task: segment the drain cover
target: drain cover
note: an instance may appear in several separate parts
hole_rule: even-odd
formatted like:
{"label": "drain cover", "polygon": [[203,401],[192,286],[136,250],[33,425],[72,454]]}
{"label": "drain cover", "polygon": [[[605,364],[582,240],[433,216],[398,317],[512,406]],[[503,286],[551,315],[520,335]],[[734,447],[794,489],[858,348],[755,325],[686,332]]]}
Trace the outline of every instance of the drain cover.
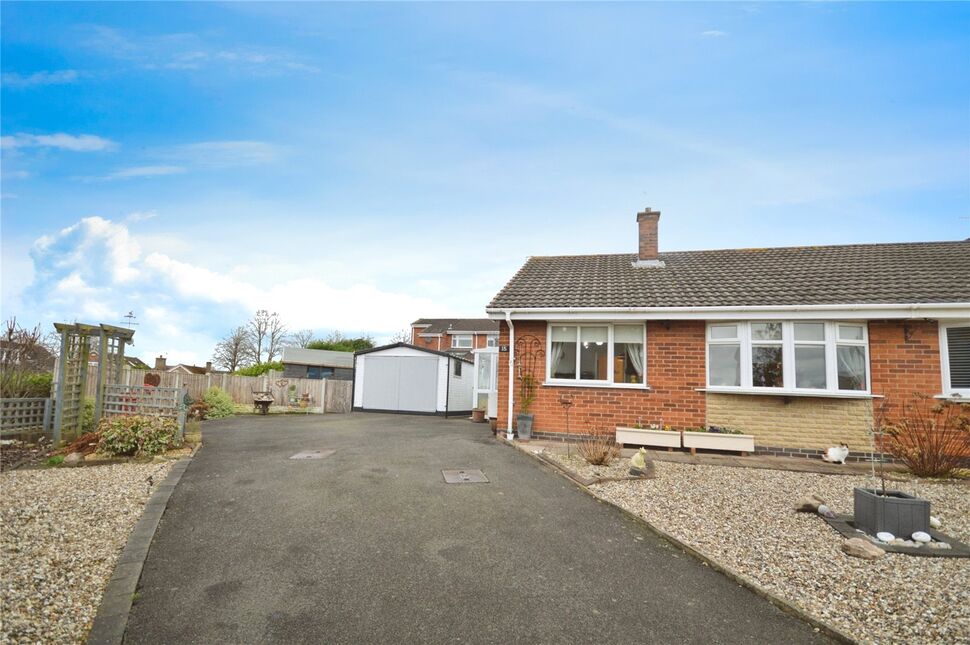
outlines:
{"label": "drain cover", "polygon": [[453,484],[476,483],[489,483],[489,481],[482,471],[478,469],[468,469],[464,470],[441,470],[442,474],[446,483]]}
{"label": "drain cover", "polygon": [[293,460],[300,460],[321,459],[334,454],[335,450],[307,450],[299,452],[289,458]]}

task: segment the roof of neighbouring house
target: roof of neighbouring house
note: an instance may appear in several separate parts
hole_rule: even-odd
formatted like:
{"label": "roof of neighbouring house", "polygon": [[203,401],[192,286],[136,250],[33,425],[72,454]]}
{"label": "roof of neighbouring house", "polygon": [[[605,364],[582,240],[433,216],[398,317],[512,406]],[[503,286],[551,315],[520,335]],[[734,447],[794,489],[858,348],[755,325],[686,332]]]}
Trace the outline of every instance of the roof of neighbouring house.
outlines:
{"label": "roof of neighbouring house", "polygon": [[421,334],[464,333],[498,333],[499,326],[497,321],[485,318],[468,319],[452,318],[439,319],[421,318],[412,323],[412,326],[420,326],[425,327],[421,330]]}
{"label": "roof of neighbouring house", "polygon": [[722,307],[863,304],[970,303],[970,240],[961,241],[737,249],[659,253],[663,266],[636,267],[637,254],[531,257],[487,306],[490,310],[519,308]]}
{"label": "roof of neighbouring house", "polygon": [[282,363],[287,364],[294,364],[314,366],[349,368],[353,368],[353,352],[347,352],[328,350],[316,350],[289,346],[283,348]]}
{"label": "roof of neighbouring house", "polygon": [[182,363],[166,367],[166,372],[174,372],[180,370],[180,369],[188,373],[201,375],[209,372],[206,367],[186,364],[180,364]]}
{"label": "roof of neighbouring house", "polygon": [[149,365],[140,359],[136,357],[132,356],[125,356],[124,359],[126,363],[131,367],[137,369],[141,369],[146,370],[151,369]]}

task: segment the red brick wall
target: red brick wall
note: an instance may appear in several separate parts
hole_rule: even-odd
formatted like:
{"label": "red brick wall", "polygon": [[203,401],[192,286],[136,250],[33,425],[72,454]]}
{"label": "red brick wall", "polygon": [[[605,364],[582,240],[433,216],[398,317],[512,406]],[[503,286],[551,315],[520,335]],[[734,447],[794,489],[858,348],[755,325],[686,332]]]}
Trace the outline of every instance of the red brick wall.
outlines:
{"label": "red brick wall", "polygon": [[[647,322],[647,378],[650,391],[603,387],[583,387],[539,386],[532,409],[535,416],[533,430],[543,432],[566,432],[566,416],[559,397],[565,396],[574,402],[569,411],[569,433],[574,434],[588,434],[587,425],[612,431],[616,425],[629,425],[641,417],[644,424],[662,422],[677,427],[697,427],[705,424],[705,395],[695,389],[705,387],[705,325],[703,321],[688,321],[654,322]],[[498,427],[503,430],[507,426],[508,384],[508,353],[500,353],[498,372],[499,390],[498,413]],[[545,321],[515,322],[516,338],[520,339],[527,334],[535,336],[545,349],[547,325]],[[499,345],[509,345],[509,329],[504,321],[501,325]],[[545,376],[545,361],[536,362],[537,381],[541,383]]]}
{"label": "red brick wall", "polygon": [[942,393],[939,334],[937,321],[870,321],[868,325],[872,393],[885,396],[885,400],[891,408],[910,400],[918,393],[934,396]]}
{"label": "red brick wall", "polygon": [[[437,350],[446,351],[451,349],[452,340],[451,335],[446,333],[442,334],[440,339],[436,337],[430,338],[424,338],[420,336],[422,330],[418,328],[412,328],[412,339],[411,344],[421,347]],[[487,347],[487,334],[475,334],[473,337],[473,345],[475,349]]]}

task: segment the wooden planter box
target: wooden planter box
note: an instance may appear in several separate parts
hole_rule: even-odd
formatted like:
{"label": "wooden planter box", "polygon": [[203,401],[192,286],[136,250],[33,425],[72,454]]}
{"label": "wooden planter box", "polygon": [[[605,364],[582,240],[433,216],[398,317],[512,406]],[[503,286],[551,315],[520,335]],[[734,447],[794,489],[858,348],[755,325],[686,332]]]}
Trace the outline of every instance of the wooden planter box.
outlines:
{"label": "wooden planter box", "polygon": [[679,432],[623,427],[616,427],[616,442],[619,444],[630,444],[655,447],[681,448],[681,438]]}
{"label": "wooden planter box", "polygon": [[885,495],[880,495],[877,490],[857,487],[854,491],[854,527],[872,535],[883,531],[891,533],[895,536],[908,539],[915,531],[930,532],[930,501],[914,497],[899,491],[887,490]]}
{"label": "wooden planter box", "polygon": [[704,449],[741,452],[741,454],[754,453],[754,435],[683,431],[683,447],[691,449],[691,453],[695,454],[698,448]]}

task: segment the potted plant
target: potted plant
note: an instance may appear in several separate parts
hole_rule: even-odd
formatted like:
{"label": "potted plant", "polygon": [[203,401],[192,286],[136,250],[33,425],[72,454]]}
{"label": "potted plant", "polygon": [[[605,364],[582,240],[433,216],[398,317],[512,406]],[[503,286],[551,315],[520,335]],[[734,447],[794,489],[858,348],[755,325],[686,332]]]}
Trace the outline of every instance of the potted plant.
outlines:
{"label": "potted plant", "polygon": [[681,447],[681,438],[680,433],[669,426],[664,426],[662,422],[658,424],[649,424],[645,428],[640,418],[630,427],[616,426],[616,443],[666,448],[670,450]]}
{"label": "potted plant", "polygon": [[683,447],[691,449],[691,453],[695,455],[698,448],[704,449],[741,452],[743,455],[754,452],[754,436],[742,433],[738,430],[715,426],[710,426],[706,428],[689,429],[682,432]]}
{"label": "potted plant", "polygon": [[536,386],[534,377],[530,374],[522,374],[519,379],[520,392],[519,403],[519,412],[516,418],[516,428],[518,432],[519,439],[524,440],[530,440],[534,416],[530,411],[535,398],[535,394]]}
{"label": "potted plant", "polygon": [[485,420],[485,410],[477,407],[472,409],[472,421],[476,423],[483,423]]}

